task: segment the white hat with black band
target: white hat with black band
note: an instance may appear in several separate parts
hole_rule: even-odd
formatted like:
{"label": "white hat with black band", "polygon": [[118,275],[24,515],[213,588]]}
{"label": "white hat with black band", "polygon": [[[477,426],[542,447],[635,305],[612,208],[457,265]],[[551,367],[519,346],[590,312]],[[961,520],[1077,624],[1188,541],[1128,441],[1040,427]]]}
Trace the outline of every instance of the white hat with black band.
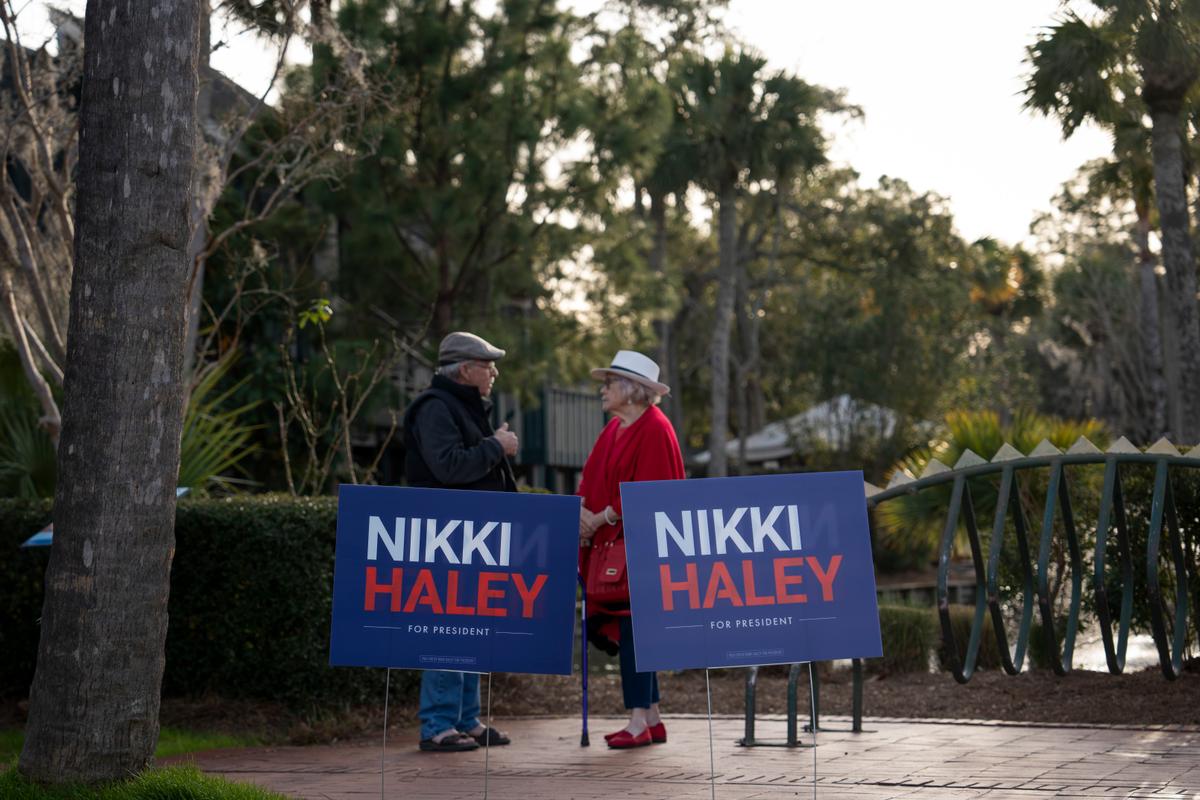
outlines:
{"label": "white hat with black band", "polygon": [[653,360],[642,354],[634,351],[621,350],[616,353],[609,367],[592,369],[590,374],[593,379],[602,380],[609,374],[619,376],[646,386],[662,397],[669,394],[670,388],[666,385],[658,381],[660,368]]}

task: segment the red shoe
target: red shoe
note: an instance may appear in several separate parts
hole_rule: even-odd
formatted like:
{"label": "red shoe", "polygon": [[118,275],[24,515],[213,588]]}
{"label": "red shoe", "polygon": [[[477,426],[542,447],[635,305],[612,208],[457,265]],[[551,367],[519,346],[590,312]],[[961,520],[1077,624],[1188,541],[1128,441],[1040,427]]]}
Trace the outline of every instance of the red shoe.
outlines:
{"label": "red shoe", "polygon": [[610,740],[619,734],[624,732],[624,730],[616,732],[610,733],[603,735],[606,742]]}
{"label": "red shoe", "polygon": [[667,732],[665,726],[665,724],[660,721],[660,723],[648,727],[652,743],[658,744],[667,742]]}
{"label": "red shoe", "polygon": [[608,747],[615,749],[624,749],[648,746],[653,742],[648,728],[641,733],[635,736],[624,730],[618,732],[607,740]]}

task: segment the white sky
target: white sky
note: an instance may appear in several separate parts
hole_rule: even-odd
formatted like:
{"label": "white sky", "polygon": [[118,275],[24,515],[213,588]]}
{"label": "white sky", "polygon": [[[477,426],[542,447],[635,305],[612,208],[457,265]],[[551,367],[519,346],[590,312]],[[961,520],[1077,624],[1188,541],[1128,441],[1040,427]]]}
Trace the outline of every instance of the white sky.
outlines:
{"label": "white sky", "polygon": [[1024,50],[1040,29],[1051,24],[1060,5],[1058,0],[1007,0],[987,3],[953,0],[732,0],[727,22],[777,67],[792,71],[809,82],[847,90],[847,100],[865,110],[865,120],[844,126],[833,140],[832,158],[855,167],[865,183],[874,183],[881,174],[905,179],[918,190],[931,190],[949,198],[959,232],[969,239],[989,235],[1012,244],[1028,240],[1028,224],[1083,162],[1110,153],[1110,140],[1096,128],[1083,128],[1064,144],[1058,123],[1022,110]]}
{"label": "white sky", "polygon": [[[847,91],[847,100],[863,108],[866,119],[841,126],[833,136],[832,159],[853,166],[870,185],[882,174],[902,178],[919,191],[931,190],[949,198],[959,232],[969,239],[989,235],[1011,244],[1028,240],[1028,224],[1083,162],[1109,153],[1110,143],[1103,133],[1087,126],[1063,143],[1058,123],[1021,110],[1025,47],[1053,18],[1060,5],[1058,0],[1009,0],[987,3],[958,0],[732,0],[726,21],[744,41],[767,57],[773,67],[790,70],[807,81]],[[212,65],[257,94],[264,90],[277,56],[271,47],[251,34],[213,20],[213,41],[228,43],[213,53]],[[26,7],[23,29],[44,37],[44,5]],[[82,14],[84,0],[70,0],[60,4]]]}

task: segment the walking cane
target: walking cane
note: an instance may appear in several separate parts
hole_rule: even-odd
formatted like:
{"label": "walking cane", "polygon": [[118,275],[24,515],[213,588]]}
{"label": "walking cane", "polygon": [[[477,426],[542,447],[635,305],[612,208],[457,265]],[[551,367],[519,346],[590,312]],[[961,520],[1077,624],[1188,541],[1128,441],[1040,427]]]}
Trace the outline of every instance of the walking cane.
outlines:
{"label": "walking cane", "polygon": [[581,591],[581,643],[582,687],[582,728],[580,746],[585,747],[590,746],[588,731],[588,656],[586,624],[586,588],[581,574],[577,574]]}

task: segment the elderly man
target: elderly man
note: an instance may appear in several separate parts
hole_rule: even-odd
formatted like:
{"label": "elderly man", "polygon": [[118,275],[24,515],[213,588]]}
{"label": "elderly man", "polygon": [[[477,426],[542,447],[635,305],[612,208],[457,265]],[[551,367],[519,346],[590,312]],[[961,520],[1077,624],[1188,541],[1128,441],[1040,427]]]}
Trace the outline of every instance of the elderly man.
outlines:
{"label": "elderly man", "polygon": [[[403,424],[406,450],[405,471],[409,486],[433,488],[500,491],[517,491],[509,457],[517,453],[518,439],[505,422],[495,431],[489,418],[491,390],[499,371],[494,363],[506,354],[480,337],[470,333],[455,332],[445,336],[438,349],[439,366],[430,387],[417,397],[406,411]],[[480,691],[478,674],[424,670],[420,694],[420,750],[435,752],[455,752],[473,750],[482,745],[507,745],[511,740],[504,734],[479,722]]]}

